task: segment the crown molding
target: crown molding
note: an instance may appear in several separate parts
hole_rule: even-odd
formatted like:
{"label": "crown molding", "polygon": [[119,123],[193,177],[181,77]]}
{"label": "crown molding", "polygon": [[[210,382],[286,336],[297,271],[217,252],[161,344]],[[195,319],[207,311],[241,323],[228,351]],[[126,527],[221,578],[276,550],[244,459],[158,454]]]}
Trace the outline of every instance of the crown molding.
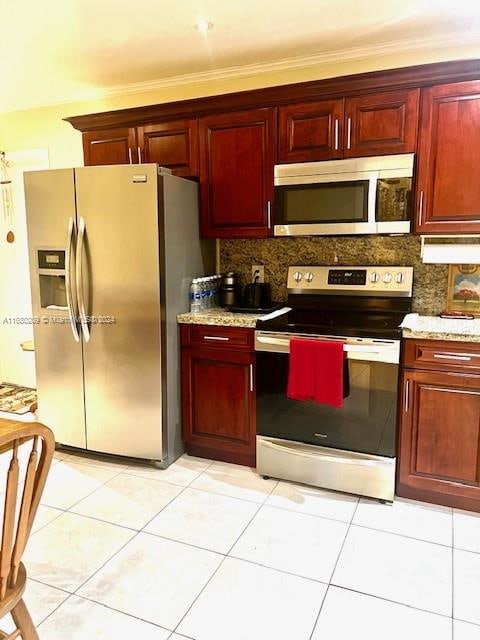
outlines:
{"label": "crown molding", "polygon": [[106,98],[132,94],[154,92],[162,89],[234,78],[238,78],[280,72],[284,72],[318,66],[336,64],[340,62],[353,62],[371,58],[375,58],[415,51],[424,51],[477,44],[480,52],[480,32],[472,32],[467,34],[463,33],[442,34],[423,39],[419,38],[413,38],[400,40],[368,46],[356,47],[321,52],[306,56],[287,57],[279,60],[255,63],[246,65],[239,65],[204,71],[170,76],[160,79],[136,83],[129,83],[113,86],[100,92],[102,97]]}
{"label": "crown molding", "polygon": [[341,62],[352,62],[420,51],[444,49],[461,46],[478,45],[480,55],[480,33],[472,31],[468,33],[460,32],[445,34],[440,34],[426,38],[411,38],[366,46],[324,51],[305,56],[288,57],[278,60],[261,62],[245,65],[239,65],[210,70],[170,76],[154,80],[135,83],[126,83],[107,87],[88,87],[72,93],[67,99],[55,101],[43,101],[7,108],[2,113],[78,103],[159,91],[163,89],[179,87],[194,84],[207,84],[214,81],[285,72],[337,64]]}

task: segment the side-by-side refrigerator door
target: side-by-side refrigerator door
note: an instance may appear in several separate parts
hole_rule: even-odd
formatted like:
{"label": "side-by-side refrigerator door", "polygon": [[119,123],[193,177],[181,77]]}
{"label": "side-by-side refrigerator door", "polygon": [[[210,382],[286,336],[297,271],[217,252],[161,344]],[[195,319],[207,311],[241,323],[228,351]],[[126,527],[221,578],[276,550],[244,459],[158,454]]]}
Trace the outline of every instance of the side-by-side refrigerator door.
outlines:
{"label": "side-by-side refrigerator door", "polygon": [[76,314],[74,278],[76,231],[76,216],[74,174],[72,169],[25,172],[25,188],[32,302],[34,322],[34,337],[39,419],[53,430],[58,443],[81,448],[86,448],[82,351]]}
{"label": "side-by-side refrigerator door", "polygon": [[134,457],[160,460],[162,456],[161,326],[158,220],[157,169],[155,165],[126,166],[88,167],[76,169],[78,229],[77,256],[77,283],[84,355],[85,399],[88,450]]}

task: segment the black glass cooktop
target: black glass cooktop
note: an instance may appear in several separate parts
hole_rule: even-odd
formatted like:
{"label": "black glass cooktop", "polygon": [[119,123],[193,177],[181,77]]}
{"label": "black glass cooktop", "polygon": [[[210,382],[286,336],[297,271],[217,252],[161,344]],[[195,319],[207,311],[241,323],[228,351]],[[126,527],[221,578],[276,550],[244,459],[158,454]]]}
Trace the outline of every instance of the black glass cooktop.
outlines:
{"label": "black glass cooktop", "polygon": [[408,310],[382,309],[370,309],[354,304],[348,308],[293,308],[290,312],[267,321],[257,321],[256,329],[268,331],[328,335],[335,335],[392,339],[401,337],[401,330],[399,326]]}

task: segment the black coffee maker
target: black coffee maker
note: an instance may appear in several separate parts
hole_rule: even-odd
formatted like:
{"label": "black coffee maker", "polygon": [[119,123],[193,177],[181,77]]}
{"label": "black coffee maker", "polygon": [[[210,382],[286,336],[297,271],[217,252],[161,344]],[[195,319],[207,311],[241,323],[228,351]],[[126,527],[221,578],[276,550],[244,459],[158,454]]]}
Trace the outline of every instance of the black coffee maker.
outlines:
{"label": "black coffee maker", "polygon": [[259,283],[255,281],[246,285],[244,290],[243,305],[244,307],[252,309],[268,309],[271,304],[271,296],[270,285],[267,283]]}
{"label": "black coffee maker", "polygon": [[233,272],[228,272],[223,275],[219,291],[219,302],[220,306],[226,308],[237,307],[241,305],[241,289],[237,275]]}

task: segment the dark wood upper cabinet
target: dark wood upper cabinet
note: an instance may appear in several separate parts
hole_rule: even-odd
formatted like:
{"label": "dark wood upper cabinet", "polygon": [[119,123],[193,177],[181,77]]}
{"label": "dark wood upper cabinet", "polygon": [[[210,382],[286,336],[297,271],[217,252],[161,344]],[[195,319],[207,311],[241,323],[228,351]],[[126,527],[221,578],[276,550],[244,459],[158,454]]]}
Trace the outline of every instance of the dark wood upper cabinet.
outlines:
{"label": "dark wood upper cabinet", "polygon": [[416,209],[416,231],[420,232],[465,233],[480,233],[480,181],[478,177],[478,160],[480,145],[480,81],[465,82],[435,86],[424,90],[422,100],[418,161]]}
{"label": "dark wood upper cabinet", "polygon": [[200,181],[201,203],[200,207],[201,223],[201,232],[204,237],[264,237],[272,234],[273,167],[275,159],[276,121],[276,111],[273,107],[242,112],[205,117],[199,120]]}
{"label": "dark wood upper cabinet", "polygon": [[174,175],[192,177],[198,175],[198,128],[196,119],[161,123],[148,125],[138,128],[138,141],[140,158],[142,162],[154,162],[171,169]]}
{"label": "dark wood upper cabinet", "polygon": [[326,160],[345,157],[354,157],[414,152],[416,147],[420,91],[416,89],[391,91],[343,99],[330,100],[279,107],[279,162],[297,162]]}
{"label": "dark wood upper cabinet", "polygon": [[343,157],[343,137],[344,99],[327,100],[309,103],[289,105],[280,107],[278,111],[278,158],[280,163],[301,162],[333,159]]}
{"label": "dark wood upper cabinet", "polygon": [[123,127],[119,128],[107,129],[83,133],[83,140],[84,162],[85,166],[94,165],[127,164],[137,161],[137,152],[136,129],[133,127]]}
{"label": "dark wood upper cabinet", "polygon": [[344,157],[351,157],[407,153],[416,151],[419,102],[419,89],[383,92],[369,95],[347,98],[345,102],[345,130]]}

